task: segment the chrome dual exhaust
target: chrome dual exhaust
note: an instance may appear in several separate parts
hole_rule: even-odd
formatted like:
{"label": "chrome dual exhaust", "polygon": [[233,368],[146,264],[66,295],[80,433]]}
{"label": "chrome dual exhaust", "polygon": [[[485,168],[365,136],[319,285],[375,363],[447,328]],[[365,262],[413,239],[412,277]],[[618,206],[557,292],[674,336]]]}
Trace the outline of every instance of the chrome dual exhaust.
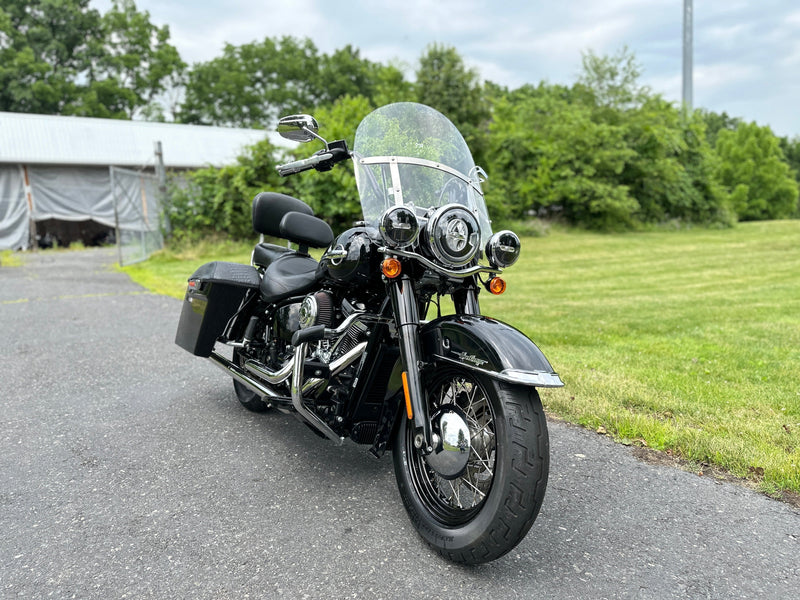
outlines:
{"label": "chrome dual exhaust", "polygon": [[[266,367],[252,360],[247,361],[244,369],[214,351],[209,355],[209,360],[251,391],[259,395],[267,401],[271,398],[282,398],[286,396],[266,383],[252,376],[256,374],[272,384],[278,384],[284,381],[291,375],[291,399],[293,408],[307,421],[327,437],[339,445],[344,439],[335,432],[317,415],[304,405],[303,395],[314,391],[329,379],[313,378],[303,381],[304,368],[307,344],[303,343],[296,347],[294,357],[276,372],[269,371]],[[367,342],[363,342],[329,364],[330,377],[337,375],[360,358],[367,346]]]}

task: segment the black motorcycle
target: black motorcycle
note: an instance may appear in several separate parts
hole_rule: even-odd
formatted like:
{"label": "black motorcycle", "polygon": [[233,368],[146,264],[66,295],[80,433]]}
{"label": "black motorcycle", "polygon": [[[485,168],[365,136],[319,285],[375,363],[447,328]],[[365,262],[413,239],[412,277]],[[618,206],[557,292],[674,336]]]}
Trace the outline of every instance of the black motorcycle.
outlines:
{"label": "black motorcycle", "polygon": [[[549,470],[549,444],[545,417],[536,388],[564,385],[539,348],[517,329],[481,314],[478,292],[503,293],[506,284],[499,274],[519,258],[520,240],[511,230],[493,234],[481,187],[485,172],[475,166],[467,145],[455,126],[439,112],[417,103],[395,103],[373,111],[358,126],[352,153],[344,141],[325,142],[312,116],[295,115],[281,119],[277,131],[287,139],[302,142],[320,140],[326,147],[309,158],[277,167],[284,176],[311,169],[325,171],[346,160],[353,160],[364,219],[334,239],[331,228],[300,199],[264,191],[252,201],[254,231],[290,241],[296,248],[261,242],[254,249],[250,265],[215,261],[201,266],[189,279],[175,342],[195,355],[207,357],[232,377],[236,396],[247,409],[258,412],[274,409],[295,414],[315,431],[340,445],[347,437],[379,457],[390,448],[401,498],[415,528],[431,547],[456,562],[481,563],[500,557],[520,542],[533,523],[543,502]],[[450,296],[453,314],[442,314],[441,298]],[[309,255],[309,248],[327,248],[319,262]]]}

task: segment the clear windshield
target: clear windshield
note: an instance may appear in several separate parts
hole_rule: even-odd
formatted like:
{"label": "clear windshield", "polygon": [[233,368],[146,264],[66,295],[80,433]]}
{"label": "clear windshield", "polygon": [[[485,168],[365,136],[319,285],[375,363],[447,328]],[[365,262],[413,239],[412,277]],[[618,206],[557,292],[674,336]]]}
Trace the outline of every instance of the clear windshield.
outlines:
{"label": "clear windshield", "polygon": [[370,225],[377,226],[380,217],[387,208],[396,205],[413,206],[421,215],[428,209],[451,204],[461,204],[473,211],[480,225],[482,245],[488,240],[492,232],[480,183],[480,171],[474,164],[469,148],[458,130],[444,115],[425,105],[405,102],[387,105],[372,112],[361,122],[356,132],[353,151],[356,177],[364,219]]}

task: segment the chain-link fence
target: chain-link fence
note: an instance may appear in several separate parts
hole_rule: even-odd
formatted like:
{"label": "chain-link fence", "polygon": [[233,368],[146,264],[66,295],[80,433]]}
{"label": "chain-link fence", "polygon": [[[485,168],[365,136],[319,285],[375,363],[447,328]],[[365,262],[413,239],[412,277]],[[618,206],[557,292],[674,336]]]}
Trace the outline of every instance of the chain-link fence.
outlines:
{"label": "chain-link fence", "polygon": [[163,216],[158,188],[158,178],[154,175],[111,166],[110,171],[111,185],[115,211],[116,237],[120,265],[126,265],[145,260],[154,252],[162,248],[164,243],[163,235],[164,227]]}

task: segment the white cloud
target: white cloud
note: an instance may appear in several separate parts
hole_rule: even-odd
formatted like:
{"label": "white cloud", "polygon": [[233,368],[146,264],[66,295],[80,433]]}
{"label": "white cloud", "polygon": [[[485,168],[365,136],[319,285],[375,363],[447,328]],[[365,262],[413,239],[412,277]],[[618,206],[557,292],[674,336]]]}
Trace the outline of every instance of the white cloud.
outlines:
{"label": "white cloud", "polygon": [[[785,54],[779,59],[778,64],[782,67],[787,69],[800,68],[800,41],[795,41],[791,47],[787,49]],[[800,104],[800,100],[798,100],[798,104]]]}
{"label": "white cloud", "polygon": [[669,101],[680,101],[682,97],[682,87],[683,83],[682,72],[675,74],[669,74],[645,77],[642,78],[642,83],[650,88],[653,93],[659,94]]}
{"label": "white cloud", "polygon": [[485,17],[488,13],[485,3],[466,0],[404,0],[400,2],[381,3],[373,2],[361,2],[365,8],[370,7],[372,15],[378,13],[388,18],[399,26],[405,25],[418,34],[430,34],[451,37],[467,33],[483,32],[485,28]]}
{"label": "white cloud", "polygon": [[694,69],[694,89],[701,87],[714,91],[717,88],[728,87],[734,84],[745,82],[752,80],[757,71],[753,66],[738,63],[718,63],[712,64],[696,65]]}
{"label": "white cloud", "polygon": [[[454,46],[468,65],[478,67],[482,77],[510,87],[542,81],[571,84],[579,74],[581,53],[589,49],[601,54],[612,54],[625,44],[633,50],[644,70],[642,82],[669,99],[680,99],[682,7],[679,0],[571,0],[567,2],[533,2],[525,0],[354,0],[336,4],[321,0],[259,0],[136,0],[139,10],[148,10],[154,23],[170,25],[172,40],[188,63],[207,60],[219,55],[225,42],[237,45],[276,36],[310,37],[321,52],[330,52],[349,43],[361,50],[362,56],[378,62],[405,61],[407,78],[412,79],[418,58],[429,44],[436,42]],[[751,119],[781,115],[782,125],[775,130],[800,134],[800,111],[796,111],[798,71],[800,64],[800,5],[794,0],[700,0],[694,2],[695,105]],[[111,0],[91,0],[93,7],[106,11]]]}
{"label": "white cloud", "polygon": [[708,27],[702,29],[702,36],[707,40],[714,43],[730,44],[741,38],[749,32],[750,28],[749,24],[743,23],[737,23],[732,25],[721,25]]}

